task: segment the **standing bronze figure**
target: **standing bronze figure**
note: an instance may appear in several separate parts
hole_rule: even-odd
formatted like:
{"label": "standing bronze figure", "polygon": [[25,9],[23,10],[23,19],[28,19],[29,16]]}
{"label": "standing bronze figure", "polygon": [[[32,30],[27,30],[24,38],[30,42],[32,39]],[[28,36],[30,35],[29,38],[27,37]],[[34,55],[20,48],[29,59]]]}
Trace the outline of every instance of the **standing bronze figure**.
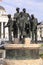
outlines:
{"label": "standing bronze figure", "polygon": [[38,20],[35,18],[33,14],[31,16],[31,24],[32,36],[32,42],[34,42],[34,39],[37,44],[37,28]]}
{"label": "standing bronze figure", "polygon": [[19,24],[19,26],[20,38],[22,41],[24,39],[24,35],[25,27],[25,17],[24,17],[22,12],[20,12]]}
{"label": "standing bronze figure", "polygon": [[14,38],[17,38],[18,36],[18,26],[19,14],[19,8],[16,8],[16,14],[15,12],[14,16],[13,20],[14,18],[13,23],[13,32]]}
{"label": "standing bronze figure", "polygon": [[9,36],[9,42],[12,42],[12,24],[13,26],[11,15],[9,13],[8,18],[8,22],[6,26],[4,26],[5,28],[8,27],[8,30],[9,34],[8,32]]}
{"label": "standing bronze figure", "polygon": [[31,29],[30,20],[30,16],[27,12],[26,14],[26,10],[27,9],[23,8],[23,15],[25,18],[25,29],[26,35],[27,37],[31,37]]}

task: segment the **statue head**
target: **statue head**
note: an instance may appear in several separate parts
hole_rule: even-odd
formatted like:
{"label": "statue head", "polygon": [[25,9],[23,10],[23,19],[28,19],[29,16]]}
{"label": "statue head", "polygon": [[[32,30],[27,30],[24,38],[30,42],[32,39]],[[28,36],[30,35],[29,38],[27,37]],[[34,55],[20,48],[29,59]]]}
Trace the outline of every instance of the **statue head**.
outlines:
{"label": "statue head", "polygon": [[19,12],[20,8],[19,9],[17,6],[16,11]]}
{"label": "statue head", "polygon": [[24,14],[26,11],[26,9],[24,7],[23,10]]}
{"label": "statue head", "polygon": [[8,18],[11,18],[11,14],[8,14]]}
{"label": "statue head", "polygon": [[23,16],[23,12],[20,12],[21,18]]}
{"label": "statue head", "polygon": [[31,14],[31,18],[34,19],[34,14]]}

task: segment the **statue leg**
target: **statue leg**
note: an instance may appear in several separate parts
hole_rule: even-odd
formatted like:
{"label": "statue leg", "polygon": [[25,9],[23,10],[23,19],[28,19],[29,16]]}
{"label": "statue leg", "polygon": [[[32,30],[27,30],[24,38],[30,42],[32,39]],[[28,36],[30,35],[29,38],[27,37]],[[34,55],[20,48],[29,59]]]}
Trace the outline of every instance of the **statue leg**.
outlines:
{"label": "statue leg", "polygon": [[31,31],[29,29],[29,33],[27,34],[29,34],[29,38],[31,38]]}
{"label": "statue leg", "polygon": [[13,37],[16,38],[17,38],[17,31],[14,27],[13,32]]}
{"label": "statue leg", "polygon": [[13,36],[15,39],[15,32],[13,30]]}
{"label": "statue leg", "polygon": [[12,34],[10,28],[8,29],[9,33],[9,41],[12,42]]}
{"label": "statue leg", "polygon": [[34,42],[34,30],[32,30],[32,42]]}
{"label": "statue leg", "polygon": [[22,44],[23,42],[23,29],[21,27],[20,31],[21,35],[20,33],[20,40]]}
{"label": "statue leg", "polygon": [[22,31],[22,37],[23,35],[22,41],[23,45],[25,41],[24,40],[25,37],[24,32],[25,31],[23,26]]}
{"label": "statue leg", "polygon": [[36,28],[35,35],[35,41],[37,44],[37,30]]}

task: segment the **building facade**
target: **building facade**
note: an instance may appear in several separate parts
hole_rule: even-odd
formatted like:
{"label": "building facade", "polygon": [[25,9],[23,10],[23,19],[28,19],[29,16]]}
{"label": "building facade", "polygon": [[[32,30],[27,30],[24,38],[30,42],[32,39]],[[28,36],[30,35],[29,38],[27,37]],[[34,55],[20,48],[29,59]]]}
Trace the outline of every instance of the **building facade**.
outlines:
{"label": "building facade", "polygon": [[37,40],[39,41],[43,41],[43,23],[41,23],[41,24],[37,26]]}
{"label": "building facade", "polygon": [[0,40],[8,40],[8,28],[4,28],[4,27],[7,23],[8,22],[8,18],[6,13],[6,9],[5,11],[4,7],[0,6]]}

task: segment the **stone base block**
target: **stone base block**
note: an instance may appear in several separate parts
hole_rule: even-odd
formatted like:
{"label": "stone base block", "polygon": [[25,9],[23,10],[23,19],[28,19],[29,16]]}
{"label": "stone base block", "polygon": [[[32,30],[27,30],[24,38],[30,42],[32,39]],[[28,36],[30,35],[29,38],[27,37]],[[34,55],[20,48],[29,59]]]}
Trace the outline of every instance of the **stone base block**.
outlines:
{"label": "stone base block", "polygon": [[6,59],[5,62],[6,60],[7,65],[43,65],[43,63],[41,62],[43,62],[41,58],[39,59],[33,59],[29,60],[31,59],[27,60],[10,60]]}
{"label": "stone base block", "polygon": [[31,43],[31,39],[29,38],[25,38],[25,44],[27,45]]}

